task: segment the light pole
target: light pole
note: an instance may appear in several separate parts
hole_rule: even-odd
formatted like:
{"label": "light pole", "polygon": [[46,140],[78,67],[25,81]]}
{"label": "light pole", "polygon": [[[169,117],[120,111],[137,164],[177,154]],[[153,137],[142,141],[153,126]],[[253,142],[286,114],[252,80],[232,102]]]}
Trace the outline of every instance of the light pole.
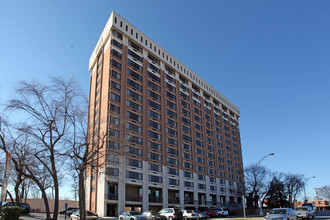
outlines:
{"label": "light pole", "polygon": [[[305,186],[306,185],[304,182],[304,193],[305,199],[304,203],[307,203],[307,200]],[[314,178],[316,178],[316,176],[312,176],[312,177],[307,178],[305,182],[307,183],[308,180]]]}
{"label": "light pole", "polygon": [[[270,153],[266,155],[261,158],[256,164],[256,170],[260,165],[261,163],[266,157],[275,155],[275,153]],[[259,214],[259,216],[263,216],[264,214],[262,210],[262,198],[260,198],[259,203],[259,211],[260,209]]]}

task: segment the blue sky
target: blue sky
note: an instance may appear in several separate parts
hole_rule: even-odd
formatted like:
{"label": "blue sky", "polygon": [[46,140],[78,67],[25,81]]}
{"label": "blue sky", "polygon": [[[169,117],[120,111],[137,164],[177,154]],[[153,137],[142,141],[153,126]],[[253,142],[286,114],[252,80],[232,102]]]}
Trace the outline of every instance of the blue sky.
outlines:
{"label": "blue sky", "polygon": [[315,196],[313,188],[330,184],[329,168],[330,142],[329,124],[330,120],[330,2],[318,0],[274,0],[264,1],[240,0],[211,0],[207,1],[179,0],[159,1],[161,0],[117,1],[106,0],[102,1],[46,1],[36,0],[28,1],[2,0],[0,4],[0,75],[0,103],[5,103],[11,94],[11,89],[17,80],[46,79],[50,76],[76,77],[87,96],[89,87],[89,77],[88,66],[89,58],[112,10],[117,12],[180,60],[238,106],[241,111],[240,126],[244,161],[244,165],[255,163],[266,154],[274,152],[275,156],[266,158],[262,163],[271,170],[303,174],[307,177],[317,176],[309,180],[306,190],[311,197]]}

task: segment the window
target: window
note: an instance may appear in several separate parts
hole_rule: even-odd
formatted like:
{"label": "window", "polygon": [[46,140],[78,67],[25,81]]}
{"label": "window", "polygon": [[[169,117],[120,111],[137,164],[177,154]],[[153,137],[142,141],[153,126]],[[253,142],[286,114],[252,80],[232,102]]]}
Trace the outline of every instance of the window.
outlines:
{"label": "window", "polygon": [[184,152],[182,154],[183,159],[184,158],[190,160],[192,160],[192,155]]}
{"label": "window", "polygon": [[139,74],[130,69],[127,69],[127,74],[140,81],[142,81],[143,77]]}
{"label": "window", "polygon": [[188,142],[191,142],[191,136],[190,136],[183,134],[182,135],[182,139]]}
{"label": "window", "polygon": [[193,173],[185,171],[184,170],[183,174],[185,178],[193,178]]}
{"label": "window", "polygon": [[154,118],[155,119],[160,120],[161,118],[160,114],[157,113],[151,110],[148,110],[148,115]]}
{"label": "window", "polygon": [[205,176],[203,175],[197,174],[197,177],[199,181],[205,181]]}
{"label": "window", "polygon": [[128,78],[127,81],[127,85],[128,85],[140,91],[142,91],[142,86],[139,84],[135,82]]}
{"label": "window", "polygon": [[165,83],[165,87],[172,91],[173,92],[177,91],[176,90],[174,86],[166,82]]}
{"label": "window", "polygon": [[205,190],[206,189],[206,185],[204,184],[199,183],[198,186],[199,189],[204,189]]}
{"label": "window", "polygon": [[183,108],[180,109],[182,114],[184,114],[184,115],[189,117],[190,116],[190,112],[187,110]]}
{"label": "window", "polygon": [[168,167],[168,174],[173,175],[174,175],[178,176],[179,174],[179,170],[177,169],[172,168]]}
{"label": "window", "polygon": [[204,155],[204,150],[200,149],[201,148],[196,148],[196,153],[202,155]]}
{"label": "window", "polygon": [[143,144],[142,140],[143,139],[132,135],[126,135],[126,140],[132,143],[138,144],[141,145]]}
{"label": "window", "polygon": [[159,96],[157,93],[156,93],[150,90],[148,90],[148,95],[153,98],[159,101],[161,100],[160,94]]}
{"label": "window", "polygon": [[141,112],[142,110],[142,106],[136,103],[129,100],[126,101],[127,106],[132,108],[136,110]]}
{"label": "window", "polygon": [[198,165],[197,164],[196,169],[197,171],[201,172],[205,172],[205,167]]}
{"label": "window", "polygon": [[161,125],[159,123],[149,120],[148,121],[148,126],[149,126],[155,129],[161,130]]}
{"label": "window", "polygon": [[196,139],[195,142],[196,145],[199,146],[203,147],[203,142],[199,140]]}
{"label": "window", "polygon": [[108,135],[116,138],[119,138],[119,131],[112,128],[111,127],[108,131]]}
{"label": "window", "polygon": [[178,160],[173,158],[167,157],[167,164],[174,165],[178,166],[176,165],[178,165]]}
{"label": "window", "polygon": [[137,100],[142,101],[142,95],[140,95],[137,93],[129,89],[127,89],[127,95]]}
{"label": "window", "polygon": [[195,136],[202,139],[203,137],[204,136],[200,133],[196,131],[194,132],[195,134]]}
{"label": "window", "polygon": [[109,141],[108,143],[107,141],[107,148],[111,149],[112,150],[118,150],[119,148],[119,143],[113,141]]}
{"label": "window", "polygon": [[170,128],[166,127],[166,133],[167,133],[173,136],[177,136],[177,131]]}
{"label": "window", "polygon": [[112,44],[117,47],[117,48],[122,49],[122,44],[117,41],[118,40],[112,39]]}
{"label": "window", "polygon": [[148,67],[154,71],[158,73],[160,73],[160,69],[154,65],[148,62]]}
{"label": "window", "polygon": [[137,63],[129,59],[127,61],[128,65],[129,65],[141,72],[143,71],[143,70],[142,66],[141,66]]}
{"label": "window", "polygon": [[142,156],[142,151],[141,149],[130,146],[127,146],[126,148],[126,152],[130,154],[132,154],[138,156]]}
{"label": "window", "polygon": [[181,125],[181,129],[186,132],[189,133],[191,133],[191,129],[188,127],[184,125]]}
{"label": "window", "polygon": [[142,161],[135,160],[130,158],[127,158],[126,161],[126,165],[129,166],[130,166],[138,168],[142,168]]}
{"label": "window", "polygon": [[106,175],[115,176],[119,176],[119,169],[110,167],[107,167],[106,170]]}
{"label": "window", "polygon": [[191,151],[192,149],[191,145],[184,143],[182,143],[182,148],[186,150]]}
{"label": "window", "polygon": [[176,96],[168,91],[165,91],[165,95],[169,98],[173,100],[176,100]]}
{"label": "window", "polygon": [[116,93],[111,92],[110,97],[110,99],[114,100],[118,102],[120,102],[120,95],[114,94]]}
{"label": "window", "polygon": [[149,182],[162,183],[162,177],[161,176],[149,175],[148,178]]}
{"label": "window", "polygon": [[188,169],[192,169],[193,167],[192,163],[187,162],[183,161],[183,167]]}
{"label": "window", "polygon": [[113,104],[110,104],[109,106],[109,110],[115,113],[120,114],[120,107],[117,106]]}
{"label": "window", "polygon": [[157,76],[149,71],[148,72],[148,76],[154,80],[158,82],[160,82],[160,77]]}
{"label": "window", "polygon": [[155,138],[153,139],[161,140],[161,134],[159,134],[155,132],[148,130],[148,137]]}
{"label": "window", "polygon": [[148,99],[148,106],[149,106],[155,109],[160,110],[161,110],[161,105],[153,101]]}
{"label": "window", "polygon": [[166,124],[170,125],[174,127],[177,127],[177,122],[169,118],[166,118],[165,120]]}
{"label": "window", "polygon": [[201,131],[202,130],[202,126],[196,123],[194,123],[194,128],[195,128]]}
{"label": "window", "polygon": [[172,154],[170,155],[178,156],[178,150],[168,147],[167,148],[167,154]]}
{"label": "window", "polygon": [[142,122],[142,117],[134,113],[127,111],[126,113],[126,117],[127,117],[138,122]]}
{"label": "window", "polygon": [[136,132],[142,134],[142,127],[136,125],[128,122],[126,124],[126,129]]}
{"label": "window", "polygon": [[175,112],[170,110],[166,108],[165,111],[166,114],[174,118],[178,117],[177,116],[177,114]]}
{"label": "window", "polygon": [[121,80],[121,74],[113,70],[111,70],[111,75],[115,78],[119,80]]}
{"label": "window", "polygon": [[117,61],[112,59],[111,61],[111,65],[119,69],[121,69],[121,64]]}
{"label": "window", "polygon": [[160,165],[158,165],[150,163],[148,165],[148,170],[159,172],[162,172],[162,166]]}
{"label": "window", "polygon": [[159,86],[153,82],[149,80],[148,79],[148,84],[151,88],[155,90],[160,91],[160,86]]}
{"label": "window", "polygon": [[186,124],[189,124],[190,126],[191,122],[190,120],[186,118],[181,116],[181,121]]}
{"label": "window", "polygon": [[148,158],[152,160],[158,161],[162,161],[162,156],[158,154],[150,152],[148,152]]}
{"label": "window", "polygon": [[126,178],[140,180],[142,180],[143,176],[142,178],[142,173],[135,172],[131,171],[126,171]]}
{"label": "window", "polygon": [[166,99],[165,100],[165,104],[170,107],[174,109],[176,109],[176,104],[175,103],[170,101]]}
{"label": "window", "polygon": [[196,162],[200,163],[204,163],[204,158],[200,157],[197,156],[196,158]]}
{"label": "window", "polygon": [[166,140],[167,143],[172,145],[177,146],[178,144],[177,140],[175,140],[171,138],[167,137]]}
{"label": "window", "polygon": [[161,144],[156,143],[151,141],[148,141],[148,146],[149,148],[161,151],[162,149]]}
{"label": "window", "polygon": [[179,184],[179,180],[170,178],[168,178],[168,184],[170,185],[174,185],[178,186]]}
{"label": "window", "polygon": [[189,103],[183,100],[180,100],[181,105],[186,108],[189,108],[190,107]]}
{"label": "window", "polygon": [[118,58],[121,59],[122,58],[122,54],[117,51],[113,49],[110,51],[112,51],[112,55],[113,55]]}
{"label": "window", "polygon": [[191,188],[193,188],[193,182],[184,181],[184,187]]}
{"label": "window", "polygon": [[128,54],[137,60],[141,62],[143,62],[143,58],[136,53],[129,49],[128,50]]}

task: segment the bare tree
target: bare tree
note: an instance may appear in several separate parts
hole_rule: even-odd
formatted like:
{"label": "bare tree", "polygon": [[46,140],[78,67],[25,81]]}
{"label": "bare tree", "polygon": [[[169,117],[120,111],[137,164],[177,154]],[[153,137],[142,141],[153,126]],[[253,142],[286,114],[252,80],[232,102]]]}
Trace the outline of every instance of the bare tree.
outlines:
{"label": "bare tree", "polygon": [[258,200],[263,197],[266,193],[268,189],[267,174],[268,176],[269,172],[264,166],[262,166],[254,164],[245,168],[244,174],[245,186],[246,193],[250,195],[249,196],[253,202],[255,208],[259,207],[258,206]]}
{"label": "bare tree", "polygon": [[305,179],[304,175],[298,174],[294,174],[288,173],[290,174],[285,174],[284,181],[286,192],[289,202],[293,205],[295,200],[296,200],[297,195],[302,192],[304,185],[304,179]]}
{"label": "bare tree", "polygon": [[[15,97],[10,99],[7,105],[7,110],[20,112],[23,122],[17,125],[17,131],[26,134],[29,138],[29,155],[33,156],[34,164],[26,164],[23,171],[25,176],[32,179],[38,185],[42,192],[45,203],[47,199],[44,184],[40,180],[40,172],[35,171],[45,170],[50,176],[52,180],[52,186],[54,189],[54,196],[55,198],[53,219],[57,219],[58,211],[59,189],[59,178],[57,164],[63,161],[61,152],[65,144],[64,139],[70,124],[68,122],[70,109],[73,105],[77,96],[77,83],[73,80],[65,80],[61,78],[53,78],[48,86],[35,82],[29,83],[24,81],[19,84],[15,91]],[[47,215],[47,219],[50,219],[50,214]],[[16,160],[18,166],[20,161]],[[47,213],[50,211],[46,209]]]}
{"label": "bare tree", "polygon": [[327,186],[324,186],[320,188],[318,188],[318,192],[319,196],[321,196],[328,201],[330,201],[330,185],[325,185]]}

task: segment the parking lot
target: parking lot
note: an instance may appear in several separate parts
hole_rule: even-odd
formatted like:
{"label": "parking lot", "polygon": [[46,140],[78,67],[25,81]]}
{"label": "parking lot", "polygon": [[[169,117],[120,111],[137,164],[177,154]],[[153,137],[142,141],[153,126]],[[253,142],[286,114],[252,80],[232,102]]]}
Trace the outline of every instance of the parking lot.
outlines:
{"label": "parking lot", "polygon": [[[46,217],[45,213],[30,213],[29,215],[21,216],[20,219],[25,220],[29,220],[38,219],[42,220],[46,219]],[[313,219],[316,220],[323,220],[327,219],[330,220],[330,211],[319,211],[317,216]],[[232,217],[224,218],[212,218],[212,220],[234,220],[244,220],[244,218],[243,217],[233,216]],[[251,220],[261,220],[265,219],[263,217],[247,216],[246,219]],[[58,216],[58,220],[65,220],[65,216],[63,214],[59,214]],[[99,218],[102,219],[113,219],[118,219],[116,218],[110,217],[112,218]],[[67,215],[66,219],[68,220],[70,219]]]}

